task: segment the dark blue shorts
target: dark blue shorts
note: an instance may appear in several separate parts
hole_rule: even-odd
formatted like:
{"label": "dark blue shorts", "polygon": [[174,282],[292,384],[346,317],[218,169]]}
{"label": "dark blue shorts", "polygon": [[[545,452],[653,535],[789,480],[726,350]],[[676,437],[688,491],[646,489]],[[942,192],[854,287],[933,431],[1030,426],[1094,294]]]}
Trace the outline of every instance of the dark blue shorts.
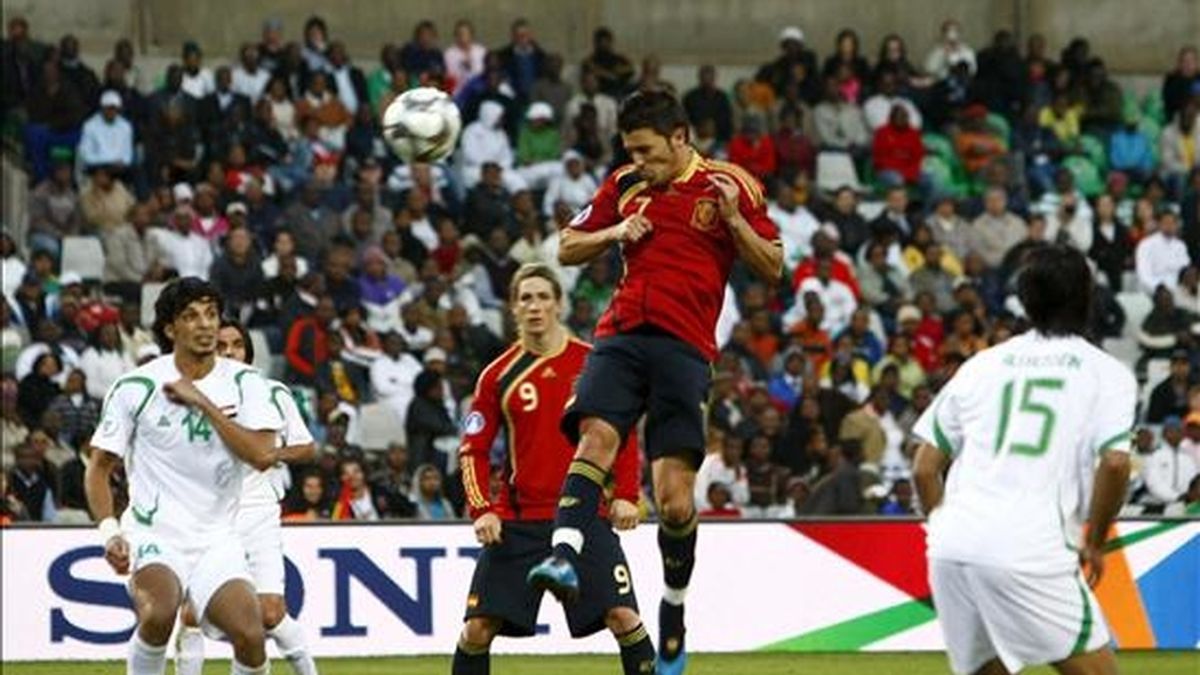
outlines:
{"label": "dark blue shorts", "polygon": [[580,423],[587,417],[597,417],[614,426],[625,440],[644,413],[646,417],[644,439],[646,452],[651,461],[668,456],[683,459],[697,469],[703,458],[705,445],[705,409],[711,381],[711,366],[702,353],[687,343],[667,333],[656,331],[645,331],[605,337],[596,341],[575,388],[575,397],[564,414],[560,428],[573,444],[578,444]]}

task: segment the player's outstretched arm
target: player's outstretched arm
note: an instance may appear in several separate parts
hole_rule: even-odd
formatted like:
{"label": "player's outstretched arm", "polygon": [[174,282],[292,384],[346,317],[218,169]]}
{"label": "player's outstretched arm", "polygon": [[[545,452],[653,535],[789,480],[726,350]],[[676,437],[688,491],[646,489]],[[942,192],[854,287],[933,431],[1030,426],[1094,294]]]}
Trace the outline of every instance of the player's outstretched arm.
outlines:
{"label": "player's outstretched arm", "polygon": [[566,227],[561,230],[558,258],[561,265],[578,265],[587,263],[607,252],[610,246],[615,243],[635,243],[647,235],[653,229],[649,220],[639,213],[635,213],[614,226],[594,231],[585,231],[571,227]]}
{"label": "player's outstretched arm", "polygon": [[1111,525],[1123,504],[1131,468],[1128,452],[1110,451],[1103,454],[1095,471],[1094,486],[1089,511],[1088,528],[1080,554],[1082,561],[1088,569],[1088,583],[1094,585],[1099,582],[1104,570],[1104,545]]}
{"label": "player's outstretched arm", "polygon": [[941,504],[944,490],[943,476],[949,463],[949,455],[929,443],[922,443],[918,449],[914,462],[913,475],[923,512],[927,517]]}
{"label": "player's outstretched arm", "polygon": [[278,460],[288,464],[297,463],[306,463],[315,460],[317,452],[315,443],[309,443],[286,446],[278,450]]}
{"label": "player's outstretched arm", "polygon": [[98,525],[101,539],[104,543],[106,560],[117,574],[123,575],[129,572],[129,545],[120,534],[120,526],[113,511],[113,501],[110,483],[111,475],[122,461],[120,457],[106,451],[93,447],[85,473],[84,482],[85,492],[89,508]]}
{"label": "player's outstretched arm", "polygon": [[240,459],[260,471],[270,468],[279,461],[279,451],[275,448],[276,432],[272,430],[255,430],[244,428],[229,418],[189,380],[183,379],[164,385],[164,390],[168,397],[175,402],[196,408],[205,416],[226,446]]}

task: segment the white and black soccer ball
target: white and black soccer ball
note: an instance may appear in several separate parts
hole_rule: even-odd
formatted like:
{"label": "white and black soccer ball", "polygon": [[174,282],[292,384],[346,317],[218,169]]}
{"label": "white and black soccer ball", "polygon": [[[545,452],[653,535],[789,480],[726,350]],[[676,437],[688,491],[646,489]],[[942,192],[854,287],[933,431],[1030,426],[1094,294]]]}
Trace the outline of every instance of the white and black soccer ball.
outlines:
{"label": "white and black soccer ball", "polygon": [[404,92],[390,103],[383,115],[383,137],[396,155],[405,162],[435,162],[446,158],[455,148],[462,126],[459,109],[450,97],[443,91],[429,87],[420,87]]}

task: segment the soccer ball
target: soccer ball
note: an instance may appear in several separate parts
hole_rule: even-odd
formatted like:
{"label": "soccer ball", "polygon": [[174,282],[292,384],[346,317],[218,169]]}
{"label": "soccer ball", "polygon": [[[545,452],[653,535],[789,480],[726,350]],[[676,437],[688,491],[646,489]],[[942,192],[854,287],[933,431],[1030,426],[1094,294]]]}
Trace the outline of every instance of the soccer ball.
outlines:
{"label": "soccer ball", "polygon": [[390,103],[383,115],[383,137],[395,154],[405,162],[435,162],[445,158],[454,150],[461,128],[460,112],[450,97],[443,91],[429,87],[420,87],[404,92]]}

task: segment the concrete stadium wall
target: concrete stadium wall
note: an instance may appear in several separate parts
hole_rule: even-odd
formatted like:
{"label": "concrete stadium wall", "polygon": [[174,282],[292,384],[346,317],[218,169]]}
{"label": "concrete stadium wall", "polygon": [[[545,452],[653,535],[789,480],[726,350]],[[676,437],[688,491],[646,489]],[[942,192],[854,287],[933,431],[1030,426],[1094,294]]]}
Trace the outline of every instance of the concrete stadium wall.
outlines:
{"label": "concrete stadium wall", "polygon": [[145,56],[176,57],[182,40],[197,39],[215,61],[233,57],[240,42],[256,39],[264,16],[281,17],[289,37],[297,37],[306,18],[315,12],[324,16],[336,36],[346,41],[355,57],[374,61],[384,41],[406,41],[415,22],[426,17],[437,22],[445,41],[456,18],[470,17],[485,44],[503,44],[512,18],[528,16],[544,46],[576,61],[589,51],[591,30],[605,24],[617,31],[620,48],[633,57],[657,54],[665,64],[711,63],[746,67],[764,61],[776,52],[775,39],[781,26],[795,24],[806,30],[809,42],[823,54],[831,49],[837,30],[850,25],[861,34],[865,51],[873,57],[883,36],[893,31],[905,36],[914,59],[921,60],[935,39],[942,18],[957,17],[970,44],[982,46],[997,27],[1016,27],[1022,35],[1045,33],[1055,53],[1074,35],[1086,35],[1116,73],[1160,73],[1170,65],[1179,46],[1200,36],[1200,0],[1152,0],[1132,5],[1126,0],[781,0],[405,0],[338,0],[329,4],[310,0],[209,0],[6,0],[3,5],[4,18],[20,13],[30,18],[36,35],[51,40],[68,31],[77,34],[86,53],[107,56],[116,37],[131,36]]}

